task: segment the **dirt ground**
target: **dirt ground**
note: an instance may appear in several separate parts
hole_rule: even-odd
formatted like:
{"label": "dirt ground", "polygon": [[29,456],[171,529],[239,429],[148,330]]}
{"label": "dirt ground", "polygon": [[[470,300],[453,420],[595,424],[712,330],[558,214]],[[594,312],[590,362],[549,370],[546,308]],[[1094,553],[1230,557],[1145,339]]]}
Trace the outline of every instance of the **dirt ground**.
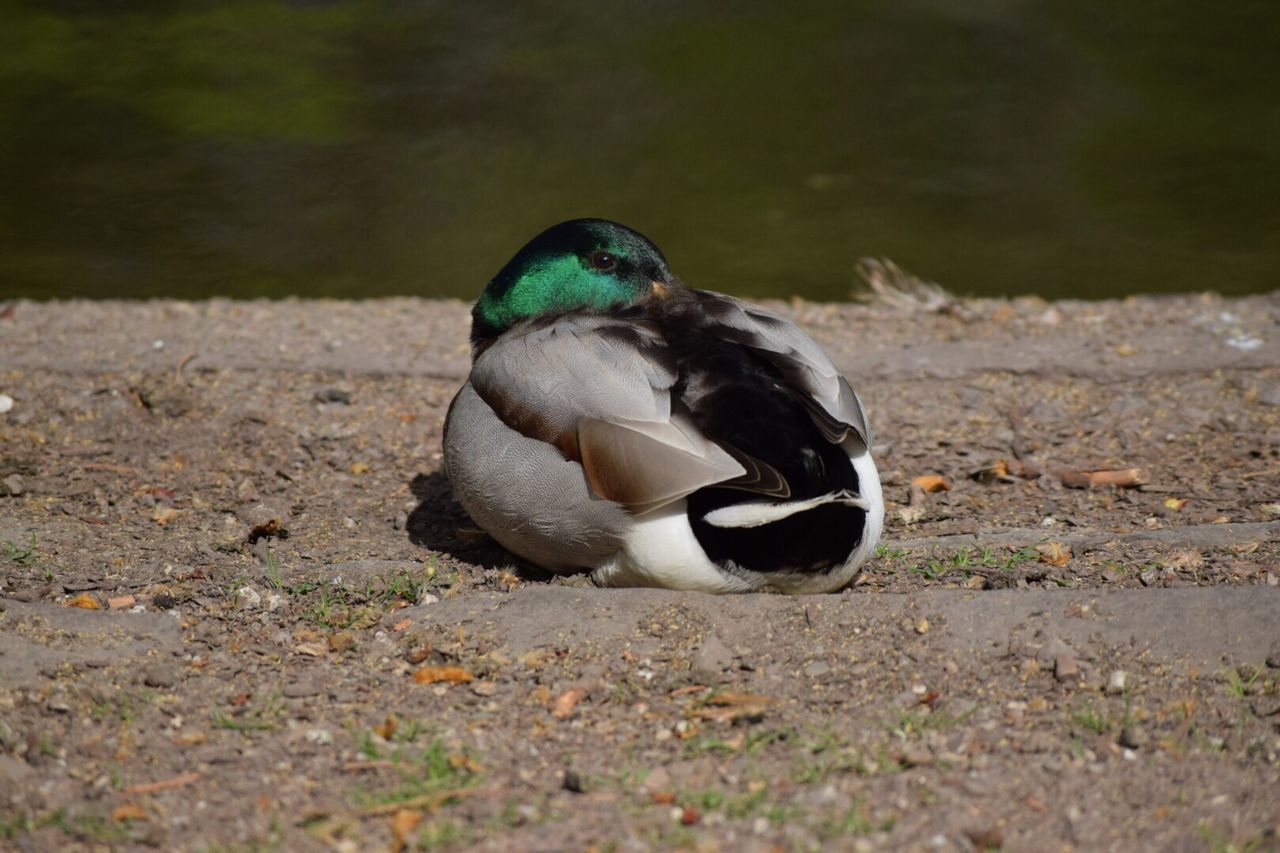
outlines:
{"label": "dirt ground", "polygon": [[937,313],[855,305],[780,304],[826,346],[867,403],[889,504],[885,545],[853,586],[836,595],[712,597],[653,590],[596,590],[582,577],[554,578],[516,561],[477,531],[452,499],[440,468],[445,407],[467,371],[466,305],[434,301],[0,304],[0,849],[353,850],[462,848],[487,850],[1276,849],[1280,810],[1280,293],[1244,299],[1197,296],[1104,302],[960,301]]}

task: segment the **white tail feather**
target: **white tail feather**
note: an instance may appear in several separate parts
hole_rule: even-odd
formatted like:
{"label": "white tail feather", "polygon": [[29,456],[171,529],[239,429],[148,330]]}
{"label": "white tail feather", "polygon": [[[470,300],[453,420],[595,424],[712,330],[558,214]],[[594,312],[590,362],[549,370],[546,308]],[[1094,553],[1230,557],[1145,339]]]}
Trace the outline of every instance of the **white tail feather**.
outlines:
{"label": "white tail feather", "polygon": [[778,503],[756,502],[741,503],[723,507],[707,513],[702,520],[718,528],[752,528],[782,520],[791,516],[826,504],[838,503],[870,512],[872,505],[870,501],[847,490],[841,490],[810,499]]}

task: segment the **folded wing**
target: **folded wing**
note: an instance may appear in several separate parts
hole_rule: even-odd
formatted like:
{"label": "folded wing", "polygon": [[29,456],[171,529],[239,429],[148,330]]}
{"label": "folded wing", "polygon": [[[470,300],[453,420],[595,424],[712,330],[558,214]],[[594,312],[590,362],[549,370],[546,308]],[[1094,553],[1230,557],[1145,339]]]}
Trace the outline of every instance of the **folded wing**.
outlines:
{"label": "folded wing", "polygon": [[528,322],[510,331],[482,353],[474,363],[470,380],[476,391],[511,429],[556,446],[565,457],[580,463],[593,492],[639,513],[652,510],[706,487],[748,475],[748,469],[725,450],[703,437],[689,419],[672,407],[671,389],[677,378],[675,364],[667,357],[662,337],[636,314],[612,315],[571,314]]}

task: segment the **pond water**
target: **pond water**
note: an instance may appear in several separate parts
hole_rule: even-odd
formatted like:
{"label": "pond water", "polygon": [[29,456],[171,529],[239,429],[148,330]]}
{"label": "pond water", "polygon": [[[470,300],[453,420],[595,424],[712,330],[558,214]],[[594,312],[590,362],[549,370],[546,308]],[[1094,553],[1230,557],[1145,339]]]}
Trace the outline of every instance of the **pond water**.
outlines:
{"label": "pond water", "polygon": [[575,216],[613,217],[650,235],[689,284],[753,296],[847,299],[859,257],[883,257],[959,293],[1099,297],[1157,291],[1258,292],[1280,287],[1280,14],[1271,2],[1071,2],[904,0],[852,3],[672,2],[146,2],[0,2],[0,296],[68,297],[341,296],[408,294],[470,298],[524,241],[546,225]]}

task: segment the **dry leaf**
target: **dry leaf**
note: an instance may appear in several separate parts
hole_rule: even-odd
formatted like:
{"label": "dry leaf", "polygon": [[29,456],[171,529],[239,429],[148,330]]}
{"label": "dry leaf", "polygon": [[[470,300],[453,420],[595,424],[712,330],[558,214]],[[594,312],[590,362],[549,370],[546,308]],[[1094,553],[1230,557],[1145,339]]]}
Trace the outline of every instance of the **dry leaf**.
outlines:
{"label": "dry leaf", "polygon": [[398,853],[408,845],[408,837],[415,830],[422,820],[424,816],[422,812],[411,809],[399,809],[392,815],[391,828],[393,839],[392,849]]}
{"label": "dry leaf", "polygon": [[898,515],[904,524],[911,525],[920,521],[924,517],[926,509],[923,505],[905,507],[898,509]]}
{"label": "dry leaf", "polygon": [[328,650],[335,653],[343,653],[355,647],[356,643],[355,635],[349,630],[339,630],[332,634],[328,638]]}
{"label": "dry leaf", "polygon": [[1204,565],[1204,557],[1200,552],[1194,549],[1185,549],[1172,554],[1167,561],[1167,565],[1177,569],[1191,570],[1199,568]]}
{"label": "dry leaf", "polygon": [[146,814],[140,805],[136,803],[125,803],[115,808],[111,813],[111,819],[116,822],[120,822],[134,820],[147,820]]}
{"label": "dry leaf", "polygon": [[1031,480],[1039,478],[1042,472],[1040,468],[1036,463],[1029,461],[1017,459],[1012,459],[1007,462],[1008,469],[1010,473],[1019,478]]}
{"label": "dry leaf", "polygon": [[325,642],[304,642],[295,646],[295,652],[304,655],[312,657],[325,657],[328,653],[328,644]]}
{"label": "dry leaf", "polygon": [[1072,555],[1070,547],[1060,542],[1049,542],[1036,546],[1036,550],[1040,555],[1040,561],[1044,562],[1056,567],[1065,565],[1071,559]]}
{"label": "dry leaf", "polygon": [[533,649],[518,656],[516,661],[529,668],[536,669],[546,665],[550,652],[546,649]]}
{"label": "dry leaf", "polygon": [[474,678],[470,672],[463,668],[455,666],[427,666],[419,669],[413,674],[413,682],[420,684],[431,684],[441,682],[452,684],[466,683],[471,682]]}
{"label": "dry leaf", "polygon": [[1163,502],[1163,506],[1167,509],[1175,511],[1181,511],[1188,501],[1184,498],[1166,497]]}
{"label": "dry leaf", "polygon": [[167,525],[179,516],[180,512],[176,509],[170,506],[162,505],[157,505],[154,510],[151,516],[152,521],[162,526]]}
{"label": "dry leaf", "polygon": [[135,596],[131,595],[126,595],[122,596],[108,598],[107,603],[110,610],[117,610],[127,608],[133,606],[136,602]]}
{"label": "dry leaf", "polygon": [[393,632],[402,632],[412,625],[412,619],[407,617],[400,620],[392,626]]}
{"label": "dry leaf", "polygon": [[1085,471],[1072,468],[1061,468],[1055,472],[1065,487],[1072,488],[1098,488],[1110,485],[1125,487],[1141,485],[1140,469],[1136,468],[1109,470]]}
{"label": "dry leaf", "polygon": [[448,764],[454,771],[463,770],[474,775],[480,774],[483,770],[482,765],[470,756],[462,753],[452,753],[447,758]]}
{"label": "dry leaf", "polygon": [[283,529],[279,518],[274,517],[253,526],[248,536],[248,540],[250,544],[254,544],[262,538],[272,538],[280,536]]}
{"label": "dry leaf", "polygon": [[551,715],[558,719],[564,719],[571,715],[575,707],[586,695],[582,689],[576,688],[571,688],[556,698]]}
{"label": "dry leaf", "polygon": [[394,715],[388,715],[381,725],[374,727],[373,731],[385,740],[390,740],[396,732],[398,726],[398,722]]}
{"label": "dry leaf", "polygon": [[370,472],[370,468],[365,462],[356,462],[351,465],[350,468],[351,473],[356,474],[365,474]]}
{"label": "dry leaf", "polygon": [[423,644],[415,647],[406,653],[405,658],[408,663],[416,665],[422,663],[432,656],[434,649],[429,645]]}
{"label": "dry leaf", "polygon": [[707,698],[705,706],[693,709],[690,713],[694,717],[718,721],[735,721],[741,719],[755,719],[763,716],[768,706],[774,702],[772,698],[760,695],[725,691]]}
{"label": "dry leaf", "polygon": [[706,698],[706,704],[717,706],[730,706],[750,704],[772,704],[775,700],[770,697],[757,694],[743,693],[731,691],[723,691]]}
{"label": "dry leaf", "polygon": [[172,778],[149,783],[137,784],[123,790],[125,794],[147,794],[184,786],[199,781],[202,777],[201,773],[193,771]]}
{"label": "dry leaf", "polygon": [[996,482],[1015,482],[1017,478],[1026,479],[1035,479],[1040,476],[1041,470],[1036,464],[1014,458],[1009,460],[1001,458],[996,460],[989,465],[974,471],[970,474],[971,478],[980,482],[988,484]]}
{"label": "dry leaf", "polygon": [[989,465],[974,471],[970,474],[971,478],[981,483],[988,484],[999,482],[1013,482],[1017,479],[1011,474],[1007,462],[1003,459],[997,459]]}
{"label": "dry leaf", "polygon": [[80,594],[68,601],[66,606],[90,610],[97,610],[101,609],[101,605],[93,596],[86,592]]}
{"label": "dry leaf", "polygon": [[171,742],[178,746],[192,746],[202,744],[208,742],[208,736],[205,732],[199,731],[193,731],[179,734],[172,738]]}
{"label": "dry leaf", "polygon": [[465,527],[456,527],[455,534],[461,543],[466,544],[474,544],[484,539],[488,536],[484,531],[477,528]]}
{"label": "dry leaf", "polygon": [[911,485],[919,488],[926,493],[930,493],[942,491],[947,491],[951,489],[949,482],[942,475],[923,475],[912,478]]}

